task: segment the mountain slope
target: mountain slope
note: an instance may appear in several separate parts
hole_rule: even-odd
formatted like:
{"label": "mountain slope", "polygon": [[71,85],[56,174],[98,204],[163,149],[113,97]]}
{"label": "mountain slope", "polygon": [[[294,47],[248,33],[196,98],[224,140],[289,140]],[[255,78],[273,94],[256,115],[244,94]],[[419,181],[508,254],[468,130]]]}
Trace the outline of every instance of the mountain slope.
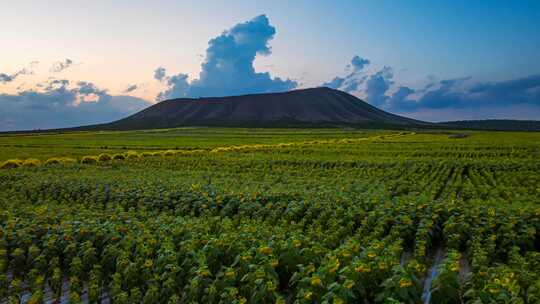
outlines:
{"label": "mountain slope", "polygon": [[142,129],[167,128],[187,126],[222,126],[255,127],[332,126],[366,126],[370,127],[393,126],[403,127],[428,126],[433,124],[415,120],[392,114],[378,109],[347,93],[327,88],[314,88],[278,93],[260,94],[226,97],[190,99],[186,98],[169,100],[158,103],[129,117],[111,123],[82,128],[87,129],[125,130]]}

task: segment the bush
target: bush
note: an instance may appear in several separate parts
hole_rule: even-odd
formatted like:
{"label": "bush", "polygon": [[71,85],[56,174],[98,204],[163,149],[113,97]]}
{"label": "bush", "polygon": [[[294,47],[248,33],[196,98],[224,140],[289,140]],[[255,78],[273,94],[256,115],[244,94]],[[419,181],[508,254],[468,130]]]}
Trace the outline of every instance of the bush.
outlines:
{"label": "bush", "polygon": [[140,155],[143,157],[151,157],[156,156],[154,153],[150,152],[144,152]]}
{"label": "bush", "polygon": [[140,157],[140,156],[137,152],[133,151],[128,151],[126,154],[126,158],[129,159],[136,159]]}
{"label": "bush", "polygon": [[112,158],[114,160],[124,160],[126,157],[125,158],[124,154],[114,154]]}
{"label": "bush", "polygon": [[98,155],[98,161],[100,162],[104,162],[112,160],[112,159],[111,155],[105,153]]}
{"label": "bush", "polygon": [[65,157],[61,157],[60,160],[61,164],[66,165],[72,164],[76,163],[76,160],[71,158]]}
{"label": "bush", "polygon": [[37,159],[27,159],[23,161],[22,166],[27,167],[36,167],[41,166],[41,161]]}
{"label": "bush", "polygon": [[21,166],[23,162],[21,160],[15,159],[11,159],[13,160],[8,160],[4,162],[0,165],[0,169],[10,169],[17,168]]}
{"label": "bush", "polygon": [[81,163],[84,164],[94,164],[98,162],[98,158],[94,156],[85,156],[81,159]]}
{"label": "bush", "polygon": [[168,150],[162,153],[164,154],[162,155],[167,156],[174,156],[176,153],[176,151],[172,150]]}
{"label": "bush", "polygon": [[52,165],[61,164],[61,162],[60,158],[51,158],[45,161],[45,165]]}
{"label": "bush", "polygon": [[54,157],[56,158],[51,158],[44,162],[46,163],[43,164],[48,165],[56,165],[61,164],[66,165],[76,163],[76,160],[72,159],[73,158],[61,157]]}

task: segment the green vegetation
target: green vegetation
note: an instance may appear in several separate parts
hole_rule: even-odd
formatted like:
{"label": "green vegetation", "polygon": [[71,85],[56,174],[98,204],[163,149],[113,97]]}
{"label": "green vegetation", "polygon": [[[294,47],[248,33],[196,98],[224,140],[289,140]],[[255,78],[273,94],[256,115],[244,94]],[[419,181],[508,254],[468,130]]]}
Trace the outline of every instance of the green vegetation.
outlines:
{"label": "green vegetation", "polygon": [[[11,147],[13,153],[1,152],[3,160],[20,159],[0,171],[0,298],[13,303],[22,300],[37,303],[56,299],[76,303],[88,298],[92,304],[107,296],[114,303],[534,303],[540,302],[540,133],[436,132],[432,133],[318,130],[179,129],[149,132],[86,133],[0,137],[0,144]],[[24,166],[29,157],[42,161],[35,166]],[[53,149],[60,141],[57,155]]]}
{"label": "green vegetation", "polygon": [[0,165],[0,169],[12,169],[20,167],[24,162],[20,160],[16,159],[11,159],[4,162]]}
{"label": "green vegetation", "polygon": [[83,158],[82,156],[81,163],[84,164],[94,164],[98,162],[98,157],[92,156],[84,156]]}
{"label": "green vegetation", "polygon": [[43,160],[53,157],[61,157],[80,158],[86,155],[91,155],[123,153],[129,150],[148,152],[171,150],[209,149],[227,146],[249,144],[266,144],[299,141],[322,139],[363,137],[371,133],[390,133],[386,131],[345,130],[327,129],[234,129],[212,128],[179,128],[158,130],[115,132],[111,131],[32,134],[0,134],[0,162],[16,157],[21,159],[36,158]]}
{"label": "green vegetation", "polygon": [[106,162],[112,160],[112,156],[108,154],[104,153],[103,153],[98,156],[98,161],[101,162]]}

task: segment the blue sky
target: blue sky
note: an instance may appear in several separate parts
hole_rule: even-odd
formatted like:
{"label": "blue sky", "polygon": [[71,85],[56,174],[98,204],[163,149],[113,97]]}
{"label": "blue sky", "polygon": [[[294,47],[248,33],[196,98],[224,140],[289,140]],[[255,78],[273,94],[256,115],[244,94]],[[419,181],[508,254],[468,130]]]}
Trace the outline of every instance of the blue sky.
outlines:
{"label": "blue sky", "polygon": [[[540,119],[539,83],[540,65],[540,1],[312,1],[162,1],[52,1],[6,1],[0,16],[6,26],[0,33],[3,48],[0,65],[0,130],[57,127],[111,120],[133,112],[159,99],[186,96],[237,94],[259,91],[274,91],[331,84],[333,80],[342,80],[340,88],[389,111],[427,120],[494,118]],[[218,38],[226,42],[247,33],[254,39],[248,43],[227,44],[229,53],[216,53],[210,50],[223,50],[224,44],[212,44]],[[370,62],[359,70],[350,64],[354,56]],[[153,74],[160,66],[164,71],[163,77],[157,80]],[[232,66],[229,70],[220,67],[224,59]],[[251,22],[262,15],[267,19]],[[219,83],[218,79],[230,79],[225,83]],[[220,84],[232,89],[219,89]],[[67,112],[71,118],[63,120]]]}

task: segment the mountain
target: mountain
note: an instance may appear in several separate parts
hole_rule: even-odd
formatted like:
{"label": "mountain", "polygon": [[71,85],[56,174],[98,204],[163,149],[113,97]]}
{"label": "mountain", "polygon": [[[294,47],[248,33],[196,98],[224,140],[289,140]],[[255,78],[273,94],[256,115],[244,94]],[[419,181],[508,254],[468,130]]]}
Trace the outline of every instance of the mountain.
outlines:
{"label": "mountain", "polygon": [[381,127],[395,127],[399,128],[436,126],[434,124],[420,121],[388,113],[368,104],[354,96],[341,91],[323,87],[290,91],[289,92],[245,95],[239,96],[203,98],[194,99],[184,98],[162,101],[126,118],[110,123],[85,127],[81,129],[120,130],[167,128],[190,126],[263,127],[308,127],[312,126],[323,127],[348,126],[376,128]]}

